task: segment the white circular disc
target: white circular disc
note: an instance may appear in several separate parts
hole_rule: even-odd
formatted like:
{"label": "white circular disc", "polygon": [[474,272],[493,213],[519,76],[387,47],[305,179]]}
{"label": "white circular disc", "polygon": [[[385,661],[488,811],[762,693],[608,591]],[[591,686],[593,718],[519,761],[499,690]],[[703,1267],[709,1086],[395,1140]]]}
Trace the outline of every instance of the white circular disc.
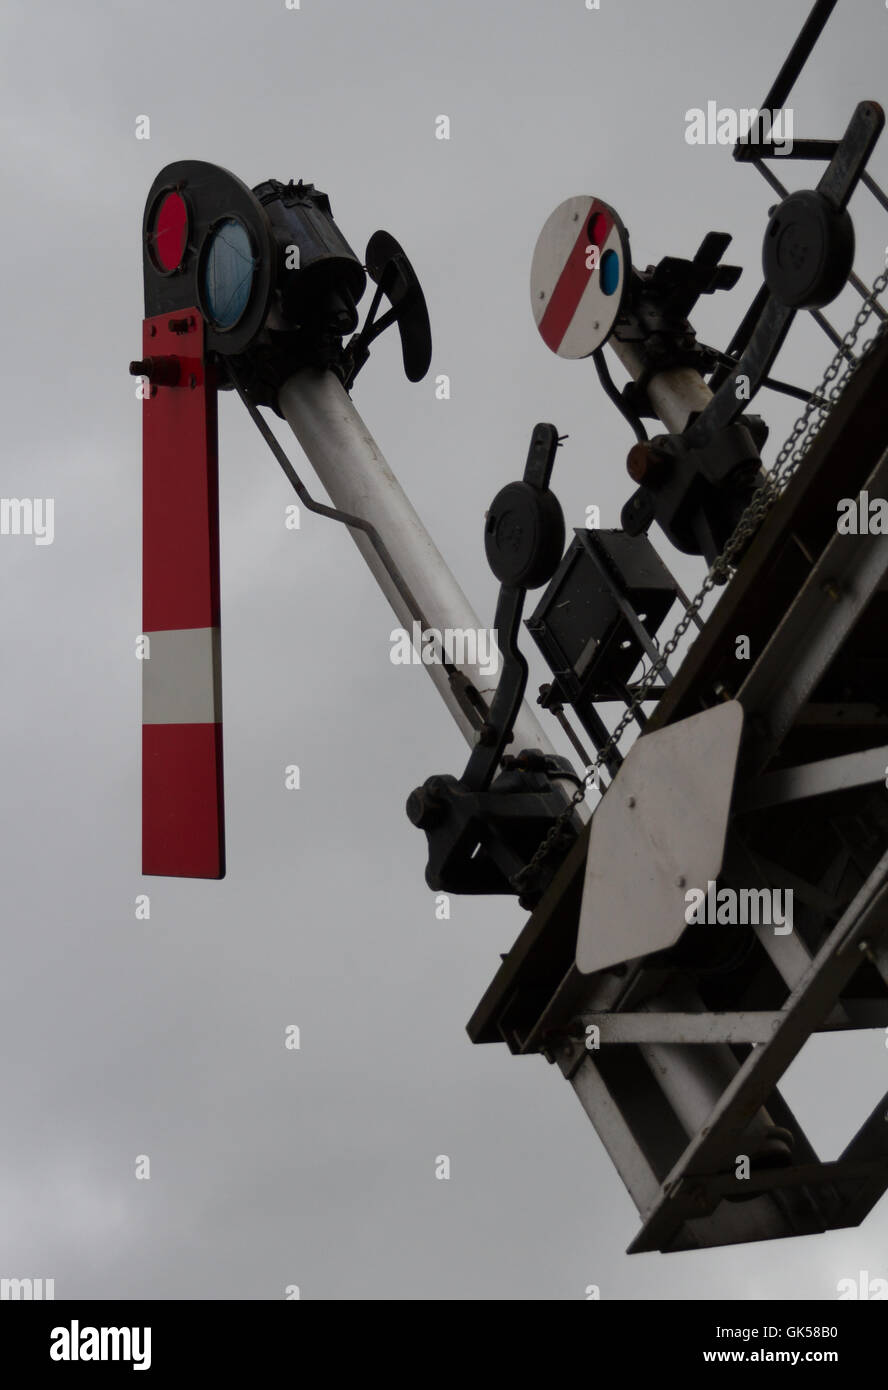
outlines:
{"label": "white circular disc", "polygon": [[620,312],[631,269],[627,231],[613,208],[591,195],[581,195],[562,202],[548,218],[537,241],[531,266],[531,298],[535,323],[546,345],[559,356],[576,359],[588,356],[606,341]]}

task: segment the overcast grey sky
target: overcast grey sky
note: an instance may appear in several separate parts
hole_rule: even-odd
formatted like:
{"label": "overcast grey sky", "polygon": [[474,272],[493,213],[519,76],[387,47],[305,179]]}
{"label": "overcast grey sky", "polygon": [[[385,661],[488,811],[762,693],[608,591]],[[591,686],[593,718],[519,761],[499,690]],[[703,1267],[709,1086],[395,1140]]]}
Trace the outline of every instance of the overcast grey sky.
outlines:
{"label": "overcast grey sky", "polygon": [[[359,253],[380,225],[404,244],[425,286],[435,342],[431,375],[418,386],[404,380],[396,340],[380,342],[353,392],[357,406],[486,623],[497,592],[484,560],[480,523],[494,492],[522,469],[532,424],[549,419],[570,435],[554,480],[571,526],[593,502],[611,527],[627,494],[628,429],[600,392],[590,363],[556,360],[535,334],[527,286],[533,244],[549,212],[568,195],[598,194],[621,212],[638,265],[692,252],[711,228],[735,233],[728,259],[746,267],[736,291],[701,303],[694,321],[702,340],[725,345],[760,281],[760,243],[772,194],[724,148],[685,144],[685,110],[706,104],[758,106],[809,8],[808,0],[602,0],[486,0],[303,0],[299,12],[271,0],[152,0],[152,4],[8,0],[2,9],[3,495],[55,499],[55,543],[0,536],[2,963],[0,970],[0,1275],[55,1278],[56,1297],[280,1298],[291,1283],[307,1298],[576,1299],[594,1282],[604,1298],[833,1298],[840,1277],[888,1274],[885,1202],[859,1231],[724,1251],[626,1257],[638,1215],[571,1090],[543,1060],[470,1045],[463,1027],[525,919],[514,900],[453,898],[451,921],[439,922],[423,878],[426,840],[404,817],[405,796],[431,772],[460,772],[466,751],[423,670],[389,663],[390,614],[345,530],[313,516],[285,530],[289,488],[238,401],[226,394],[220,408],[222,591],[228,877],[220,883],[141,878],[139,846],[140,408],[126,365],[141,349],[141,215],[150,182],[168,161],[195,157],[225,165],[247,182],[303,177],[330,194],[337,223]],[[839,135],[859,98],[883,98],[888,15],[882,0],[842,0],[793,99],[796,135]],[[878,1032],[815,1042],[794,1065],[785,1091],[825,1157],[834,1157],[885,1087],[887,1052]],[[783,375],[813,384],[831,353],[814,326],[801,322],[780,361]],[[858,271],[869,283],[883,264],[887,220],[857,194]],[[797,410],[769,398],[770,461]],[[696,587],[703,565],[660,549],[684,583]],[[846,293],[829,312],[844,329],[855,303]],[[284,766],[301,766],[301,791],[284,790]],[[434,399],[437,372],[451,375],[452,399]],[[435,140],[435,116],[450,115],[452,139]],[[301,1027],[301,1050],[284,1049],[286,1025]],[[435,1180],[437,1154],[450,1155],[451,1181]],[[139,893],[150,893],[151,921],[134,918]],[[151,1157],[150,1182],[134,1178],[138,1154]],[[151,140],[135,139],[137,116],[149,115]],[[871,167],[888,183],[885,141]],[[809,171],[795,164],[783,177],[799,187]]]}

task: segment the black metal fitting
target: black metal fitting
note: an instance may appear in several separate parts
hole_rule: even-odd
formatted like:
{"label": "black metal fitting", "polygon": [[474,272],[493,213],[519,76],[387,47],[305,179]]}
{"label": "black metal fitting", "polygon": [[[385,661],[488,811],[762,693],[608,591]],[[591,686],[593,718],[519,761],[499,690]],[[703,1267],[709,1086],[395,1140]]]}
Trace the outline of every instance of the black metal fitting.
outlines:
{"label": "black metal fitting", "polygon": [[[502,770],[486,791],[474,791],[452,776],[435,776],[413,791],[407,801],[407,814],[412,823],[425,831],[428,847],[426,882],[435,891],[477,894],[515,894],[511,880],[526,864],[565,806],[564,794],[553,782],[561,774],[576,778],[568,759],[531,750],[504,759]],[[567,823],[559,853],[541,867],[532,884],[522,884],[521,905],[531,907],[545,889],[564,853],[577,834],[577,827]]]}
{"label": "black metal fitting", "polygon": [[[427,834],[428,846],[427,883],[435,890],[474,893],[515,893],[512,880],[524,867],[549,829],[565,810],[565,795],[552,779],[563,775],[577,780],[568,760],[531,749],[504,756],[527,685],[527,664],[516,643],[527,589],[547,582],[558,566],[565,539],[562,510],[549,485],[559,438],[555,425],[540,423],[532,434],[522,480],[503,487],[490,507],[485,524],[485,548],[491,568],[501,583],[494,624],[503,663],[496,691],[461,778],[434,776],[409,795],[407,817]],[[549,859],[529,886],[522,882],[520,902],[527,906],[554,870]],[[571,819],[559,841],[559,849],[570,843],[578,829]]]}
{"label": "black metal fitting", "polygon": [[630,452],[630,471],[633,466],[642,486],[624,506],[621,521],[629,535],[641,535],[655,520],[673,545],[683,553],[703,555],[710,566],[722,550],[763,478],[758,448],[752,430],[760,437],[762,422],[756,419],[751,430],[745,420],[733,422],[697,446],[691,444],[688,434],[661,435],[650,441],[649,452],[643,455]]}
{"label": "black metal fitting", "polygon": [[179,359],[173,356],[158,356],[130,362],[129,367],[129,375],[144,377],[153,385],[176,386],[180,379],[181,365]]}

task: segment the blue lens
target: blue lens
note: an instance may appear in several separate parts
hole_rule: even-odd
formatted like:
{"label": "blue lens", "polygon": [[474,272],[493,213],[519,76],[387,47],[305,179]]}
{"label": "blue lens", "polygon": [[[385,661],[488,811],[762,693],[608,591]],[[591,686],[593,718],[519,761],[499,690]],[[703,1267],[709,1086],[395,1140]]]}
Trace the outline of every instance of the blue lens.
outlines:
{"label": "blue lens", "polygon": [[613,249],[608,249],[600,259],[600,282],[602,291],[606,295],[612,295],[616,289],[619,280],[620,266],[618,255]]}
{"label": "blue lens", "polygon": [[229,218],[220,223],[212,233],[205,253],[203,275],[203,290],[205,305],[209,316],[216,328],[225,329],[233,327],[243,315],[249,301],[255,268],[255,261],[246,228],[237,219]]}

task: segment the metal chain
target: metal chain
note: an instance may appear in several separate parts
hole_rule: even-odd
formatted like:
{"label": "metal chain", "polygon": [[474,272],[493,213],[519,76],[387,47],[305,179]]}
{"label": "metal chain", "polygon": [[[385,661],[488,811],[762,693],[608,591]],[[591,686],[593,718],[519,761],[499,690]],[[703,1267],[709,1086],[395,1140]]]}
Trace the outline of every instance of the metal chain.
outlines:
{"label": "metal chain", "polygon": [[598,772],[612,750],[616,749],[623,734],[644,702],[644,698],[693,622],[708,594],[727,579],[735,558],[758,528],[762,520],[798,468],[847,385],[850,378],[886,331],[884,324],[865,345],[856,359],[851,352],[879,297],[888,285],[887,267],[877,278],[835,354],[760,486],[756,491],[721,553],[712,564],[696,596],[692,599],[660,653],[640,682],[632,700],[562,812],[554,822],[527,864],[512,877],[512,885],[520,890],[562,835],[576,808],[584,799],[588,790],[598,779]]}

